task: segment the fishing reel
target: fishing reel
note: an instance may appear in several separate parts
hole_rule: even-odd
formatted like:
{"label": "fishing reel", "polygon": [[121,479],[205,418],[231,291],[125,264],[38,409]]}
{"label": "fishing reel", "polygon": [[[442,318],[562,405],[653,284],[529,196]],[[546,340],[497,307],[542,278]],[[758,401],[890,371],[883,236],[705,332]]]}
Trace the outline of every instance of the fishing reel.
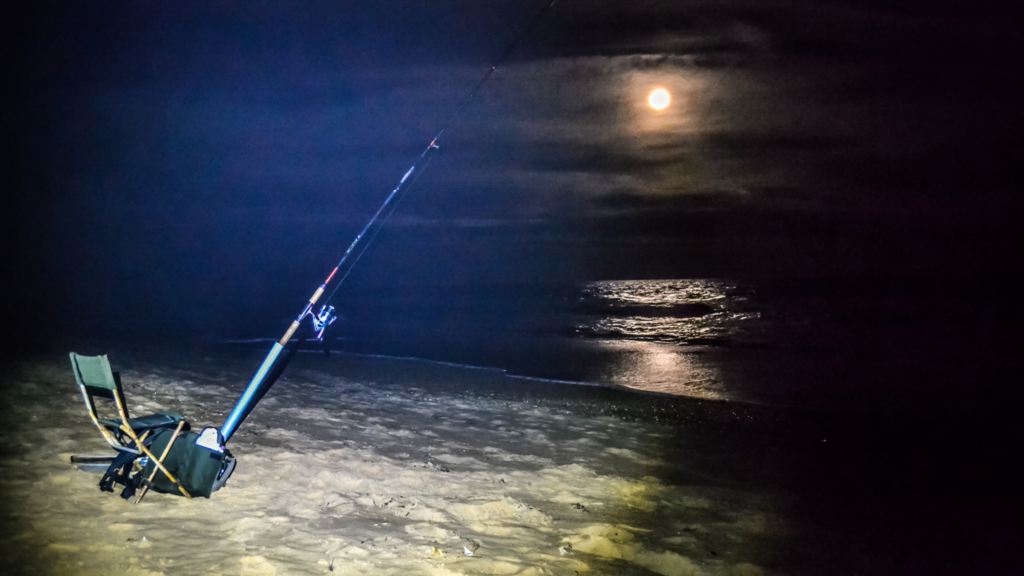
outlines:
{"label": "fishing reel", "polygon": [[334,312],[334,307],[326,304],[320,309],[318,314],[309,313],[314,329],[317,333],[317,340],[321,340],[324,332],[328,326],[338,319]]}
{"label": "fishing reel", "polygon": [[334,306],[326,304],[324,304],[318,314],[314,314],[307,308],[306,313],[313,324],[313,328],[316,332],[316,339],[320,340],[324,338],[324,331],[338,319],[338,316],[334,314]]}

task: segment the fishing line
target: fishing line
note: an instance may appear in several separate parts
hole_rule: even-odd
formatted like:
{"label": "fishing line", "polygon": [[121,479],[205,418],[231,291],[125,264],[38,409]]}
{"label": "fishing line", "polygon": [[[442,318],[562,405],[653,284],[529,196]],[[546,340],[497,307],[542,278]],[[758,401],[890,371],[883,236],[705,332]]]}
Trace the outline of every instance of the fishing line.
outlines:
{"label": "fishing line", "polygon": [[330,303],[336,293],[383,228],[397,209],[401,202],[416,182],[422,175],[432,159],[433,155],[427,157],[423,170],[417,173],[413,179],[402,193],[398,197],[391,209],[384,218],[368,239],[351,264],[339,280],[324,302],[325,305]]}
{"label": "fishing line", "polygon": [[[554,4],[558,0],[551,0],[527,25],[485,74],[415,161],[370,220],[357,235],[333,270],[314,293],[299,316],[293,321],[280,340],[275,342],[220,430],[214,430],[206,448],[223,452],[223,447],[258,402],[266,393],[284,369],[290,356],[286,353],[281,362],[282,353],[306,316],[310,316],[319,340],[329,324],[336,320],[332,307],[325,303],[317,314],[311,310],[326,290],[327,286],[352,254],[356,247],[396,196],[401,199],[419,176],[420,172],[405,186],[406,182],[416,171],[418,165],[430,156],[430,152],[438,148],[437,142],[457,117],[468,105],[494,73]],[[380,225],[373,233],[331,292],[331,297],[364,253],[366,249],[397,207],[397,201]]]}
{"label": "fishing line", "polygon": [[529,22],[520,34],[501,55],[484,75],[469,95],[443,126],[435,139],[440,137],[441,135],[469,103],[472,99],[482,88],[496,70],[498,66],[502,64],[518,45],[541,19],[550,8],[553,7],[557,0],[552,0]]}
{"label": "fishing line", "polygon": [[[321,288],[325,287],[348,258],[355,247],[402,187],[406,180],[416,169],[419,163],[429,156],[430,151],[438,148],[437,142],[449,127],[480,91],[501,64],[512,54],[515,49],[543,17],[549,9],[554,6],[557,0],[553,0],[539,11],[482,77],[462,103],[449,118],[406,173],[395,188],[363,229],[356,237]],[[336,292],[340,285],[365,251],[365,247],[358,254],[356,259],[331,292],[328,301]],[[367,242],[367,247],[376,235],[376,231]],[[406,187],[406,191],[411,187],[419,175]],[[393,213],[393,208],[388,217]],[[315,303],[315,299],[310,302]]]}

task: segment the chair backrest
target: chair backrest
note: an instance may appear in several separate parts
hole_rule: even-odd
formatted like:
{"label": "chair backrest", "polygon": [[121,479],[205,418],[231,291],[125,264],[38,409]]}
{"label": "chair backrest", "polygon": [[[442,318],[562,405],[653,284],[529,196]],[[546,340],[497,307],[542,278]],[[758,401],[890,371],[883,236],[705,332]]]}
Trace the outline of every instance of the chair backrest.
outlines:
{"label": "chair backrest", "polygon": [[120,383],[119,375],[112,371],[107,355],[93,356],[84,356],[71,352],[70,357],[76,379],[79,385],[88,408],[93,419],[97,420],[97,415],[93,397],[97,396],[114,400],[117,405],[119,414],[125,422],[129,418],[127,406]]}
{"label": "chair backrest", "polygon": [[84,356],[71,352],[70,356],[77,382],[81,386],[88,386],[113,391],[117,391],[117,384],[107,356]]}

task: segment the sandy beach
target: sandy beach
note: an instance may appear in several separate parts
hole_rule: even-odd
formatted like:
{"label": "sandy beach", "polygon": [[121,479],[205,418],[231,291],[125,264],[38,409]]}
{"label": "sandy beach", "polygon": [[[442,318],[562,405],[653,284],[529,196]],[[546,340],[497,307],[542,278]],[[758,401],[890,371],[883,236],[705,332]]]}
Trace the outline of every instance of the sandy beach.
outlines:
{"label": "sandy beach", "polygon": [[[682,458],[677,428],[634,416],[640,408],[584,401],[584,386],[541,398],[497,372],[352,355],[301,354],[228,445],[239,464],[227,486],[207,501],[152,493],[138,506],[96,488],[100,474],[73,469],[70,455],[110,453],[85,411],[65,355],[53,354],[15,366],[6,377],[2,403],[6,416],[0,479],[6,499],[3,532],[6,574],[377,574],[584,574],[749,575],[791,572],[793,537],[787,518],[788,497],[778,490],[746,488],[702,465],[696,439],[689,458]],[[257,355],[246,351],[182,358],[125,348],[108,351],[123,380],[132,414],[180,410],[195,428],[220,424],[247,380]]]}

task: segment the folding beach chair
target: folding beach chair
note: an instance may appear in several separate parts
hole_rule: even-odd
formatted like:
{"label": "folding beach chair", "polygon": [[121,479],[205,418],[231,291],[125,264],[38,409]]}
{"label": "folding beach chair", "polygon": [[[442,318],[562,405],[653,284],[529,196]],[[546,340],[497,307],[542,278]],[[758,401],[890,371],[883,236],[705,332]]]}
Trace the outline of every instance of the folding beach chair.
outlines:
{"label": "folding beach chair", "polygon": [[[138,418],[130,418],[119,375],[111,369],[107,356],[84,356],[71,352],[70,357],[76,379],[92,419],[108,443],[120,453],[125,451],[139,454],[140,450],[132,445],[137,435],[141,435],[148,431],[152,433],[164,428],[173,428],[184,419],[180,414],[164,412]],[[105,399],[114,402],[120,419],[102,419],[98,417],[95,398]],[[126,421],[129,426],[123,426]]]}
{"label": "folding beach chair", "polygon": [[[158,432],[168,429],[180,431],[185,419],[179,413],[163,412],[137,418],[130,418],[118,373],[112,371],[107,356],[84,356],[71,352],[70,357],[74,373],[91,417],[108,443],[119,453],[101,483],[101,489],[112,491],[111,486],[114,480],[125,484],[126,472],[116,476],[115,471],[133,462],[135,458],[143,455],[166,475],[169,481],[187,497],[192,497],[162,465],[162,460],[155,457],[147,447]],[[102,419],[97,416],[95,398],[113,400],[120,419]]]}

